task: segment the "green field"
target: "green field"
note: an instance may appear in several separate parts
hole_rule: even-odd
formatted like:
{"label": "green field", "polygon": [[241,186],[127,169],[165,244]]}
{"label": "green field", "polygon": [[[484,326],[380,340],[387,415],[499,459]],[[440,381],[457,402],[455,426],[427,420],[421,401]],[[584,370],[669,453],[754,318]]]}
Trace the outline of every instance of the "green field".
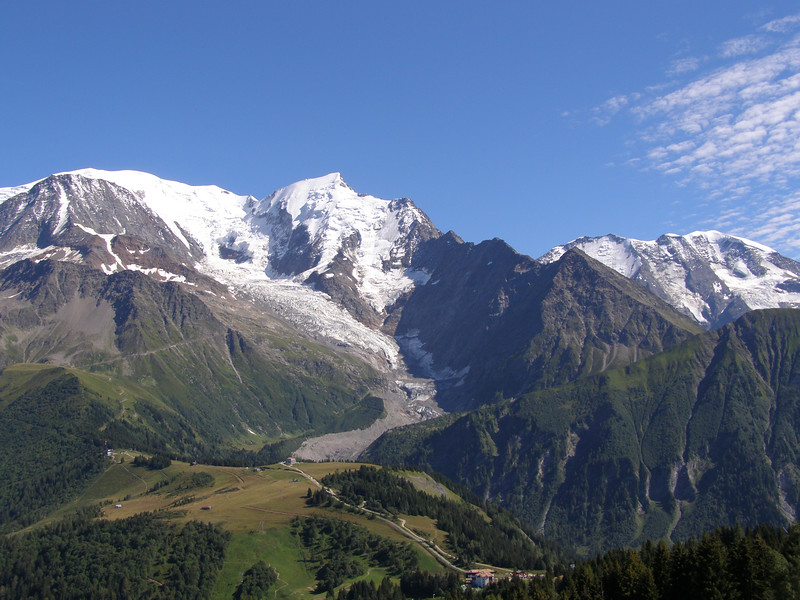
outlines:
{"label": "green field", "polygon": [[[278,571],[279,578],[272,590],[276,599],[294,597],[321,597],[325,594],[311,594],[316,585],[313,568],[306,568],[303,547],[288,526],[295,517],[321,516],[353,522],[375,534],[397,541],[409,542],[408,538],[383,520],[336,508],[308,507],[305,500],[308,489],[317,490],[317,485],[297,470],[283,465],[272,465],[258,470],[244,468],[189,464],[177,461],[161,471],[133,465],[134,453],[118,452],[111,466],[73,501],[34,526],[50,523],[83,507],[101,504],[104,519],[122,519],[142,512],[169,511],[169,519],[178,522],[196,520],[214,523],[232,534],[224,566],[212,594],[211,598],[230,598],[246,570],[261,559]],[[361,465],[334,463],[304,463],[296,466],[315,480],[338,470],[352,469]],[[445,537],[430,519],[422,527],[422,517],[406,517],[443,547]],[[443,567],[420,546],[414,545],[419,557],[420,569],[439,572]],[[388,574],[383,568],[365,567],[365,574],[358,578],[379,581]],[[184,489],[194,479],[211,482],[196,488]]]}

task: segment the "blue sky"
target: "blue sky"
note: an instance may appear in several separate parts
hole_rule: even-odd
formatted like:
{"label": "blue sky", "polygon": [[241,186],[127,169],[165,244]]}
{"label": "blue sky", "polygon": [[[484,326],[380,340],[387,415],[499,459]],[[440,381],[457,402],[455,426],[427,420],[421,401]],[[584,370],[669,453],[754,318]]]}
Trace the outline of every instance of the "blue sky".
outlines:
{"label": "blue sky", "polygon": [[338,170],[355,190],[387,198],[410,196],[442,230],[452,229],[470,242],[498,236],[532,257],[579,236],[612,233],[641,239],[713,228],[744,235],[798,259],[800,252],[800,8],[796,2],[742,1],[426,2],[35,2],[0,3],[0,125],[0,187],[22,184],[56,172],[86,167],[140,170],[192,184],[215,184],[235,192],[261,197],[294,181]]}

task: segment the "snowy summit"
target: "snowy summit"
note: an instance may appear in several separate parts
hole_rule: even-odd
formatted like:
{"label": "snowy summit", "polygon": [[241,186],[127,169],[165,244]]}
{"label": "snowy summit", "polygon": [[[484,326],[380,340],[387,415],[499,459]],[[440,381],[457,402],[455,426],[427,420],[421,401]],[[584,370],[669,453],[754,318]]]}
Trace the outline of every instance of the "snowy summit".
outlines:
{"label": "snowy summit", "polygon": [[694,232],[687,235],[666,234],[653,241],[644,241],[616,236],[611,234],[599,237],[584,237],[554,248],[538,260],[546,263],[553,262],[571,248],[577,248],[628,278],[639,282],[666,301],[707,327],[715,327],[731,320],[750,310],[777,307],[800,307],[800,265],[766,246],[750,240],[712,230]]}

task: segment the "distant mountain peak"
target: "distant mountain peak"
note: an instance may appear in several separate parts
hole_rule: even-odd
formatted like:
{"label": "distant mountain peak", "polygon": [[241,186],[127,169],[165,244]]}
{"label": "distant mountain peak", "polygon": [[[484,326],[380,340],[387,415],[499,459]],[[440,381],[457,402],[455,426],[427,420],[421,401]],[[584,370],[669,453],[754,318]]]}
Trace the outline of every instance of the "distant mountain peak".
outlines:
{"label": "distant mountain peak", "polygon": [[[31,250],[26,255],[32,258],[46,236],[58,246],[66,243],[57,239],[69,223],[111,243],[111,238],[122,233],[137,236],[135,228],[121,229],[123,205],[138,213],[148,212],[173,234],[169,236],[193,256],[193,267],[227,284],[266,282],[277,279],[293,279],[338,298],[343,294],[351,300],[344,303],[364,320],[372,310],[378,315],[425,275],[408,273],[412,255],[421,242],[440,235],[427,216],[408,199],[386,200],[354,191],[337,172],[293,183],[277,190],[261,200],[232,193],[216,186],[193,186],[133,170],[110,171],[89,168],[61,173],[27,185],[0,189],[0,205],[13,197],[27,195],[24,202],[44,202],[42,210],[34,210],[31,214],[47,216],[47,224],[34,223],[24,237]],[[54,182],[43,195],[30,196],[32,190],[48,181]],[[20,246],[16,238],[3,240],[9,251]],[[42,227],[49,228],[48,236],[33,235]],[[114,204],[114,211],[101,211],[103,204]],[[9,226],[13,223],[13,210],[8,214]]]}
{"label": "distant mountain peak", "polygon": [[685,235],[665,234],[653,241],[644,241],[610,234],[598,237],[582,237],[562,246],[555,247],[538,260],[545,263],[554,262],[569,249],[578,248],[625,276],[640,283],[685,314],[691,316],[706,327],[715,328],[733,320],[750,310],[774,307],[800,307],[800,263],[782,256],[769,247],[745,238],[713,230],[693,232]]}
{"label": "distant mountain peak", "polygon": [[306,215],[315,210],[321,210],[325,207],[336,203],[343,195],[348,196],[356,193],[344,181],[340,173],[336,172],[321,177],[306,179],[279,189],[274,192],[263,201],[262,207],[268,209],[273,206],[278,205],[289,213],[295,221],[302,219]]}

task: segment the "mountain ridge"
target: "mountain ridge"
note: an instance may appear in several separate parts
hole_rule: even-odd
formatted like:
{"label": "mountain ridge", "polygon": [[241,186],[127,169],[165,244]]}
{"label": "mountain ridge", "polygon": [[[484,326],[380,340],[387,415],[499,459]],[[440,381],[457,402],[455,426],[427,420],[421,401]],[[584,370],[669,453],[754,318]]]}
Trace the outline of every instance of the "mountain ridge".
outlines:
{"label": "mountain ridge", "polygon": [[569,249],[578,248],[625,276],[637,282],[708,328],[715,328],[732,321],[749,310],[784,307],[800,307],[800,264],[759,243],[744,238],[711,230],[694,232],[686,235],[666,234],[653,241],[643,241],[610,234],[598,237],[584,237],[554,248],[540,258],[540,262],[552,262]]}
{"label": "mountain ridge", "polygon": [[[211,277],[234,285],[261,280],[295,280],[333,297],[357,319],[374,328],[380,325],[395,302],[430,279],[428,271],[410,268],[422,244],[443,235],[409,199],[385,200],[355,192],[338,173],[296,182],[258,200],[253,196],[239,196],[216,186],[191,186],[140,172],[84,169],[50,176],[59,179],[79,178],[95,182],[107,181],[122,188],[163,223],[153,229],[161,236],[176,237],[182,244],[164,241],[174,252],[191,254],[196,269]],[[594,258],[639,283],[703,325],[712,329],[731,321],[750,309],[800,306],[800,264],[755,241],[714,231],[702,231],[684,235],[666,234],[651,242],[610,235],[592,238],[580,238],[554,248],[537,260],[546,263],[552,262],[570,248],[579,247]],[[15,237],[4,234],[6,251],[15,245],[19,251],[4,260],[35,255],[32,244],[41,248],[47,240],[27,236],[25,245],[14,241]],[[93,245],[99,248],[120,232],[121,223],[102,231],[87,221],[82,224],[86,236],[96,235]],[[0,190],[0,206],[42,184],[48,179]],[[50,233],[59,232],[68,215],[50,208]],[[110,248],[102,263],[109,270],[120,267]],[[165,278],[184,276],[164,268]]]}

